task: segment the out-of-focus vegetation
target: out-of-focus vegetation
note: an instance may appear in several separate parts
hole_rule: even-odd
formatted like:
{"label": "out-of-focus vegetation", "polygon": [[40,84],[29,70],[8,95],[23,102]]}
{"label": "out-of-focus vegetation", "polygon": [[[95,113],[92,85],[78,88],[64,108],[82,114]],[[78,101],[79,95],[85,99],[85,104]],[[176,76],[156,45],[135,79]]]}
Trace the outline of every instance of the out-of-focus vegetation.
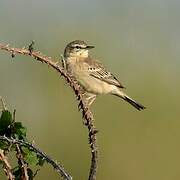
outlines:
{"label": "out-of-focus vegetation", "polygon": [[[102,96],[98,98],[93,106],[93,110],[97,127],[100,131],[98,137],[100,156],[98,174],[98,179],[155,180],[167,180],[171,179],[175,180],[180,178],[179,167],[180,158],[179,154],[180,150],[180,113],[179,109],[180,89],[180,50],[180,23],[179,19],[180,13],[180,1],[169,1],[159,0],[145,1],[141,0],[113,1],[94,0],[60,1],[56,0],[48,1],[39,0],[23,1],[16,0],[10,1],[0,0],[0,42],[7,43],[17,47],[22,47],[28,44],[31,40],[35,40],[35,48],[50,56],[59,59],[65,45],[70,41],[77,39],[85,40],[96,47],[92,52],[93,56],[102,61],[122,82],[127,87],[126,92],[148,108],[144,111],[139,112],[118,98],[110,96]],[[87,179],[90,162],[90,155],[87,143],[87,132],[82,123],[81,116],[78,112],[75,97],[70,88],[60,79],[58,74],[45,65],[35,62],[29,57],[16,56],[14,60],[6,53],[0,51],[0,95],[5,98],[11,109],[18,109],[17,117],[29,130],[30,139],[34,139],[36,143],[49,154],[62,162],[66,168],[75,179]],[[57,175],[47,165],[39,173],[38,180],[58,179]]]}

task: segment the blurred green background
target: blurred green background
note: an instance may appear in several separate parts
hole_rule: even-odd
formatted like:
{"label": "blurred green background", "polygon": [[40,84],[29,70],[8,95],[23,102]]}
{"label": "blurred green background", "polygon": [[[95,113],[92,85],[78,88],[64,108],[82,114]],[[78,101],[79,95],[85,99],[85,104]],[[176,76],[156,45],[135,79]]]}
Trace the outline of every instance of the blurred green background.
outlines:
{"label": "blurred green background", "polygon": [[[126,92],[132,97],[148,107],[145,111],[139,112],[128,104],[113,96],[102,96],[98,98],[92,108],[96,121],[96,126],[99,130],[98,139],[100,153],[99,157],[98,180],[120,179],[125,180],[180,180],[180,112],[179,107],[180,93],[180,20],[180,1],[176,0],[114,0],[110,1],[106,0],[68,0],[53,0],[49,1],[45,0],[0,0],[0,42],[18,47],[27,46],[31,40],[36,40],[35,48],[54,58],[59,59],[65,45],[72,40],[79,39],[87,41],[90,45],[95,45],[96,49],[92,50],[92,56],[102,61],[122,82],[127,87]],[[39,147],[64,165],[64,166],[75,179],[82,180],[87,179],[90,165],[90,151],[87,138],[87,131],[82,122],[81,115],[77,109],[77,101],[71,89],[59,75],[46,65],[33,61],[30,57],[18,56],[13,60],[8,53],[0,51],[0,95],[5,98],[10,110],[17,109],[17,120],[23,122],[28,128],[29,136]],[[39,173],[36,180],[58,179],[58,174],[47,164]]]}

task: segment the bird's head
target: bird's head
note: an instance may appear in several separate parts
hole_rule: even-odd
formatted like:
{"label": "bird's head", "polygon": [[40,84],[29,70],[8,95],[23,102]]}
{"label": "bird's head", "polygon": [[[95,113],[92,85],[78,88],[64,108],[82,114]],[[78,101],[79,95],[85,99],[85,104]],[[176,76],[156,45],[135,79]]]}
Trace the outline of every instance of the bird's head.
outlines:
{"label": "bird's head", "polygon": [[70,57],[84,57],[84,58],[88,57],[89,51],[89,49],[91,49],[95,47],[93,46],[86,45],[88,44],[83,41],[79,40],[75,40],[75,41],[70,42],[66,47],[64,51],[64,56],[65,58]]}

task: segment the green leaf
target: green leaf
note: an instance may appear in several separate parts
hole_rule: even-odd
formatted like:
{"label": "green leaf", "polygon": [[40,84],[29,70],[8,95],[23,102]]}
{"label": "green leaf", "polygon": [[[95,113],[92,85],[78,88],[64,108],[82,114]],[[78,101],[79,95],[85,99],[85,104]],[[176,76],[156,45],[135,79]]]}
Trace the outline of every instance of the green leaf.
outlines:
{"label": "green leaf", "polygon": [[[0,160],[0,166],[4,164],[2,160]],[[2,168],[1,166],[0,168]]]}
{"label": "green leaf", "polygon": [[10,133],[10,125],[11,125],[13,121],[12,118],[12,114],[7,110],[3,110],[0,118],[0,135],[9,135]]}
{"label": "green leaf", "polygon": [[13,133],[15,137],[19,139],[23,139],[24,140],[26,136],[27,128],[24,127],[21,122],[15,122],[13,128],[14,129]]}
{"label": "green leaf", "polygon": [[34,179],[34,175],[32,170],[29,168],[28,167],[27,171],[29,178],[29,180],[33,180]]}
{"label": "green leaf", "polygon": [[38,155],[38,160],[39,160],[38,164],[39,166],[43,166],[46,161],[44,158]]}
{"label": "green leaf", "polygon": [[25,147],[22,147],[22,149],[25,161],[30,165],[34,166],[38,164],[39,162],[39,160],[36,153],[32,151]]}
{"label": "green leaf", "polygon": [[16,166],[13,170],[13,172],[12,170],[14,177],[15,175],[15,180],[20,180],[21,176],[21,170],[19,166]]}
{"label": "green leaf", "polygon": [[5,141],[0,141],[0,149],[5,150],[7,150],[9,147],[9,143]]}

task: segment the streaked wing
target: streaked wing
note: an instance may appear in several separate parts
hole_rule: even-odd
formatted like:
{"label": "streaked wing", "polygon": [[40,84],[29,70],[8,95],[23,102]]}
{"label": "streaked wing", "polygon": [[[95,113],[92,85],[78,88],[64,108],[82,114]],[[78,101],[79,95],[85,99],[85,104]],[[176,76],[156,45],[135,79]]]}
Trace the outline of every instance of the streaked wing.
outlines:
{"label": "streaked wing", "polygon": [[103,67],[102,64],[96,61],[92,61],[92,59],[88,59],[86,62],[88,65],[88,70],[89,74],[93,77],[101,80],[105,82],[116,86],[120,88],[124,88],[124,87],[117,79],[117,78]]}

